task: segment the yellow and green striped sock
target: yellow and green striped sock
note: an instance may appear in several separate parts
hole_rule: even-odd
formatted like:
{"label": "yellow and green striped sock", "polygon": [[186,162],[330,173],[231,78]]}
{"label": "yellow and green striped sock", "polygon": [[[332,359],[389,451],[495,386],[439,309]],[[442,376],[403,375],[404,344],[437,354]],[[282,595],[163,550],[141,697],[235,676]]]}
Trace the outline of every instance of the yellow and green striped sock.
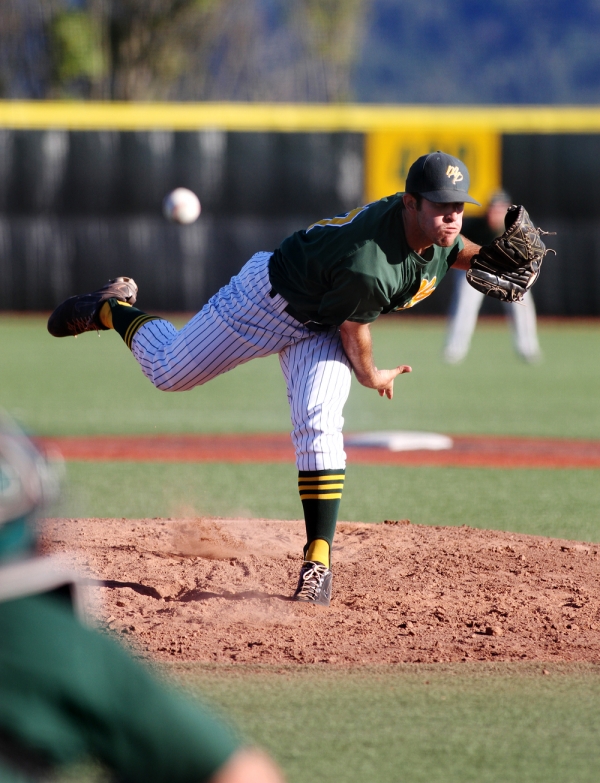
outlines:
{"label": "yellow and green striped sock", "polygon": [[[135,307],[114,298],[110,298],[101,308],[100,315],[103,324],[109,328],[112,328],[120,334],[129,349],[131,349],[131,344],[134,336],[141,326],[152,320],[158,320],[158,317],[149,315],[140,310]],[[107,313],[105,307],[108,305],[110,309],[110,318]]]}
{"label": "yellow and green striped sock", "polygon": [[307,543],[304,549],[304,555],[306,559],[314,560],[330,567],[330,552],[333,541],[337,519],[345,478],[345,468],[334,470],[310,471],[299,471],[298,484],[300,497],[303,505],[306,529]]}

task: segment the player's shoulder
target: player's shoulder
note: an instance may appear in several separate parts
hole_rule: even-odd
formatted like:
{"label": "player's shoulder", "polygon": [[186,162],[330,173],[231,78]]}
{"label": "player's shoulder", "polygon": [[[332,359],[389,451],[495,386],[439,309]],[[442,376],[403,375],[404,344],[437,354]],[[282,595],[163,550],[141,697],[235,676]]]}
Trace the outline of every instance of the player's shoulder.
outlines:
{"label": "player's shoulder", "polygon": [[377,200],[368,203],[366,207],[373,212],[387,213],[388,212],[402,207],[404,192],[398,192],[393,194],[385,196]]}
{"label": "player's shoulder", "polygon": [[310,225],[306,230],[307,233],[314,229],[325,228],[338,228],[347,227],[359,224],[376,219],[392,210],[396,209],[398,203],[401,199],[402,193],[398,193],[359,206],[330,218],[324,218]]}

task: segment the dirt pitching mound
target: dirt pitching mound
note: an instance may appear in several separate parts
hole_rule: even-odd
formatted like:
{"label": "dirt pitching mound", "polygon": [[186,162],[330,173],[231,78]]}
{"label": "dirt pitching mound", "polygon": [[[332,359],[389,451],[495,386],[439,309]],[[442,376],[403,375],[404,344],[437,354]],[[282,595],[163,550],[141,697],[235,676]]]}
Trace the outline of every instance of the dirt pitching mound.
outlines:
{"label": "dirt pitching mound", "polygon": [[380,524],[339,523],[334,550],[333,602],[329,610],[289,601],[298,578],[304,523],[256,519],[119,520],[111,519],[48,519],[43,538],[45,551],[61,552],[88,577],[90,604],[99,624],[111,629],[139,653],[160,660],[356,665],[377,663],[470,661],[474,660],[597,661],[600,657],[600,545],[464,528],[415,526],[403,521]]}

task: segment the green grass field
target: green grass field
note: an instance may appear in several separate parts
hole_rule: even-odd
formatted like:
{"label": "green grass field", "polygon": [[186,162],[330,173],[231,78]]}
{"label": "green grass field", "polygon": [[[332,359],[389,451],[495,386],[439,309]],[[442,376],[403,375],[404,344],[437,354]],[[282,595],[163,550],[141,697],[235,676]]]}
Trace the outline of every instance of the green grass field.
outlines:
{"label": "green grass field", "polygon": [[[180,690],[211,705],[247,741],[267,749],[285,772],[289,783],[304,783],[308,780],[335,781],[339,783],[596,783],[600,758],[597,736],[600,729],[600,671],[597,665],[523,664],[412,665],[346,670],[317,667],[260,667],[187,664],[162,668],[159,672]],[[82,765],[55,779],[55,783],[107,783],[102,769]]]}
{"label": "green grass field", "polygon": [[[411,429],[456,433],[477,433],[599,438],[598,391],[600,384],[600,323],[540,326],[540,339],[546,360],[536,367],[523,364],[512,353],[507,326],[503,322],[483,323],[476,332],[471,353],[461,366],[447,366],[441,362],[444,322],[396,317],[374,326],[375,360],[380,367],[409,363],[414,372],[397,380],[395,398],[391,402],[354,383],[346,411],[346,431],[377,429]],[[3,367],[0,402],[38,434],[140,433],[155,432],[245,432],[288,431],[290,427],[284,384],[276,357],[251,362],[199,388],[183,393],[166,393],[153,389],[116,333],[88,333],[76,338],[50,338],[42,318],[1,316],[0,321]]]}
{"label": "green grass field", "polygon": [[[373,783],[402,782],[552,783],[596,781],[600,760],[598,747],[600,679],[597,666],[557,665],[521,665],[468,664],[452,666],[411,666],[343,671],[321,667],[267,669],[190,665],[168,671],[185,690],[204,694],[231,717],[247,737],[271,750],[293,783],[309,780]],[[346,430],[413,429],[454,433],[478,433],[599,438],[600,323],[542,324],[539,331],[545,362],[533,367],[522,364],[512,355],[507,327],[502,321],[481,323],[466,363],[449,368],[440,361],[444,323],[398,318],[374,327],[376,362],[381,366],[410,362],[415,372],[398,380],[392,403],[355,384],[347,407]],[[46,335],[43,318],[3,316],[0,321],[4,365],[0,402],[32,431],[42,434],[287,431],[289,423],[284,387],[275,358],[252,363],[187,394],[164,394],[150,387],[116,334],[84,335],[77,339],[55,340]],[[344,519],[370,521],[407,517],[418,524],[457,524],[600,541],[598,470],[502,471],[483,469],[350,466],[341,515]],[[70,463],[62,513],[74,515],[147,516],[170,515],[192,508],[203,514],[245,514],[289,518],[300,517],[293,465]],[[265,492],[265,486],[276,486],[279,492]]]}
{"label": "green grass field", "polygon": [[232,716],[244,735],[270,751],[289,775],[291,783],[315,779],[343,783],[579,783],[597,781],[600,757],[597,735],[600,728],[600,673],[597,666],[479,665],[412,666],[348,671],[320,669],[243,670],[235,671],[195,666],[178,667],[178,677],[187,689],[203,695],[227,715]]}
{"label": "green grass field", "polygon": [[[546,436],[600,438],[600,418],[597,399],[600,386],[600,323],[542,324],[539,335],[546,359],[538,366],[527,366],[514,356],[504,321],[483,322],[476,332],[471,353],[463,365],[448,367],[440,359],[444,325],[442,321],[396,318],[374,325],[375,358],[381,367],[408,361],[415,371],[397,380],[394,401],[385,400],[354,382],[346,413],[346,430],[383,429],[414,429],[452,433],[520,434]],[[0,323],[5,369],[0,394],[0,402],[36,434],[288,431],[290,426],[284,385],[276,357],[251,362],[192,392],[169,394],[153,389],[116,333],[102,333],[58,340],[47,335],[43,318],[3,316]],[[387,518],[408,518],[420,524],[458,524],[589,540],[599,540],[600,487],[594,471],[502,471],[447,468],[418,469],[351,465],[340,515],[345,519],[377,522]],[[67,515],[144,517],[176,514],[186,508],[202,514],[299,518],[293,465],[229,465],[72,463],[69,467],[70,482],[61,509]],[[290,487],[290,492],[265,492],[263,488],[274,480],[277,487]]]}
{"label": "green grass field", "polygon": [[[410,519],[414,524],[460,525],[599,542],[600,483],[597,470],[532,470],[528,471],[452,468],[417,468],[349,465],[339,518],[349,521],[381,522],[385,519]],[[277,464],[101,463],[76,462],[68,464],[69,484],[60,509],[61,515],[135,518],[184,515],[243,516],[283,519],[301,519],[301,507],[295,490],[296,474],[294,465]],[[278,491],[266,491],[264,487],[275,487]]]}

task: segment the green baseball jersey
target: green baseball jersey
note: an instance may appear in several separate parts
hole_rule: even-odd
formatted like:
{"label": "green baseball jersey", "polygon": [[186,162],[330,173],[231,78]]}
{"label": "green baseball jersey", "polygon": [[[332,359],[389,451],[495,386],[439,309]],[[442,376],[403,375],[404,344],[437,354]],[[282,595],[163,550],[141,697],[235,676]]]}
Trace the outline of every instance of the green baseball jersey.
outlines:
{"label": "green baseball jersey", "polygon": [[111,639],[80,624],[64,599],[48,594],[0,602],[0,780],[38,779],[54,767],[90,756],[102,762],[122,780],[144,783],[200,783],[213,775],[239,746],[226,727],[194,703],[189,702],[160,684]]}
{"label": "green baseball jersey", "polygon": [[269,269],[272,288],[286,299],[302,319],[336,327],[347,320],[362,323],[373,322],[380,314],[410,308],[433,292],[464,246],[459,236],[451,247],[444,248],[433,245],[423,257],[410,248],[406,240],[402,215],[404,209],[401,192],[329,219],[324,219],[286,238],[272,256]]}

